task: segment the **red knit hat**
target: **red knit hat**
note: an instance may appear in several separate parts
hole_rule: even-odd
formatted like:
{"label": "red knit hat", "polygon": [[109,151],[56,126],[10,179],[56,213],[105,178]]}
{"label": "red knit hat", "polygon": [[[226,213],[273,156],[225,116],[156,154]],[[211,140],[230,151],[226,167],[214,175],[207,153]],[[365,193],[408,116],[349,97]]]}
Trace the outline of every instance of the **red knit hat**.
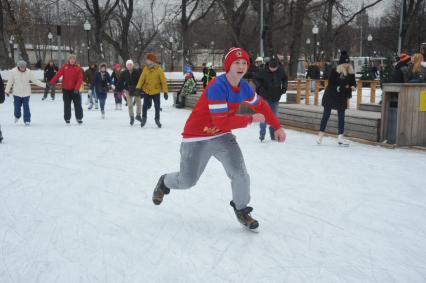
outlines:
{"label": "red knit hat", "polygon": [[399,55],[400,61],[405,62],[411,60],[411,57],[408,55],[404,53],[402,53]]}
{"label": "red knit hat", "polygon": [[233,62],[239,59],[243,59],[246,60],[248,67],[250,63],[249,54],[244,50],[240,48],[238,48],[232,47],[225,56],[224,61],[224,68],[225,72],[228,72],[230,70],[230,66],[231,66]]}

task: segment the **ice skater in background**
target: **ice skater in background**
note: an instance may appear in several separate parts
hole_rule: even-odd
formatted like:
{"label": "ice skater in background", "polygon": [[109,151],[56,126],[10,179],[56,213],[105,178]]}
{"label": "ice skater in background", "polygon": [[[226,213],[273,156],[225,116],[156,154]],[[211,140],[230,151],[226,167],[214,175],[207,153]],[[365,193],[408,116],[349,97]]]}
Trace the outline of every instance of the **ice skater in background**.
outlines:
{"label": "ice skater in background", "polygon": [[21,116],[21,108],[23,108],[23,119],[26,126],[29,126],[31,121],[31,116],[29,103],[30,99],[31,91],[31,82],[43,88],[46,88],[46,84],[37,79],[31,70],[27,68],[27,64],[24,60],[17,61],[17,67],[11,70],[10,73],[5,92],[8,97],[13,86],[14,104],[14,109],[15,123],[18,122]]}
{"label": "ice skater in background", "polygon": [[98,109],[98,101],[97,94],[95,88],[93,84],[93,80],[94,76],[98,69],[96,64],[92,63],[89,68],[84,73],[84,81],[88,87],[89,91],[88,90],[88,95],[89,105],[88,110],[90,110],[94,107],[92,106],[95,105],[95,109]]}
{"label": "ice skater in background", "polygon": [[[173,190],[189,189],[197,183],[211,157],[215,157],[223,165],[226,172],[231,181],[232,193],[232,200],[230,204],[233,208],[239,223],[250,229],[257,229],[260,223],[251,217],[252,208],[248,206],[250,199],[250,179],[247,172],[243,156],[235,137],[232,133],[233,129],[243,128],[254,122],[266,122],[275,129],[275,139],[279,142],[284,142],[286,135],[278,120],[266,102],[252,90],[248,83],[241,80],[247,71],[249,64],[249,55],[242,48],[231,48],[224,58],[224,69],[226,73],[218,77],[205,89],[186,122],[183,134],[183,138],[180,149],[181,156],[179,172],[166,174],[161,176],[154,190],[152,200],[157,205],[162,203],[164,195]],[[250,115],[235,115],[242,102],[246,103],[258,114]]]}
{"label": "ice skater in background", "polygon": [[62,87],[64,106],[64,120],[69,125],[71,117],[71,101],[74,105],[75,115],[76,119],[79,124],[83,123],[82,119],[83,119],[82,99],[80,93],[80,88],[83,82],[83,74],[82,70],[80,66],[76,64],[76,57],[74,54],[70,54],[68,57],[67,63],[63,65],[49,83],[54,86],[56,82],[62,76]]}
{"label": "ice skater in background", "polygon": [[107,98],[107,94],[110,88],[114,89],[115,88],[112,84],[112,82],[111,77],[107,71],[107,67],[106,63],[101,63],[99,66],[99,71],[95,73],[93,80],[93,85],[97,95],[99,102],[101,110],[101,115],[102,119],[105,119],[105,103]]}
{"label": "ice skater in background", "polygon": [[119,81],[119,79],[121,71],[121,65],[117,63],[113,65],[113,72],[111,76],[112,84],[112,86],[113,84],[115,89],[114,92],[115,106],[115,110],[122,110],[123,91],[118,91],[117,89]]}
{"label": "ice skater in background", "polygon": [[169,99],[168,98],[168,87],[164,72],[161,68],[157,63],[157,56],[153,53],[148,53],[146,59],[146,65],[143,70],[141,74],[136,88],[143,94],[143,98],[144,100],[142,110],[142,116],[141,127],[145,126],[147,119],[147,113],[148,109],[152,106],[152,101],[154,102],[155,114],[155,122],[158,128],[162,128],[162,124],[160,122],[160,109],[161,99],[160,92],[163,92],[165,100]]}
{"label": "ice skater in background", "polygon": [[[1,73],[0,75],[0,104],[4,103],[5,99],[5,89],[3,80],[1,76]],[[0,126],[0,144],[3,140],[3,138],[1,128],[1,124]]]}
{"label": "ice skater in background", "polygon": [[[58,67],[55,65],[53,60],[51,58],[48,63],[44,69],[44,82],[49,82],[56,74],[58,70]],[[43,95],[42,100],[45,100],[47,97],[50,90],[51,93],[51,100],[53,101],[55,98],[55,86],[54,86],[47,84]]]}
{"label": "ice skater in background", "polygon": [[324,108],[322,119],[320,125],[320,131],[316,142],[321,145],[324,134],[332,109],[336,109],[338,116],[338,144],[340,145],[349,146],[349,141],[344,138],[345,114],[345,110],[347,109],[348,99],[352,97],[352,93],[355,89],[356,84],[354,71],[350,62],[349,56],[346,51],[342,51],[340,57],[337,68],[333,68],[330,73],[329,80],[322,99],[322,105]]}
{"label": "ice skater in background", "polygon": [[191,94],[195,94],[196,92],[196,83],[193,75],[192,72],[189,72],[185,74],[185,80],[181,88],[177,93],[176,98],[176,102],[175,107],[178,108],[183,108],[185,107],[186,97]]}
{"label": "ice skater in background", "polygon": [[120,74],[119,78],[118,87],[115,89],[118,91],[124,91],[127,98],[128,107],[128,111],[130,119],[130,125],[133,125],[135,120],[134,106],[133,102],[135,101],[136,107],[136,119],[140,122],[142,121],[141,114],[141,98],[140,94],[136,91],[136,87],[138,80],[140,76],[140,72],[134,68],[134,62],[130,59],[126,61],[126,69]]}

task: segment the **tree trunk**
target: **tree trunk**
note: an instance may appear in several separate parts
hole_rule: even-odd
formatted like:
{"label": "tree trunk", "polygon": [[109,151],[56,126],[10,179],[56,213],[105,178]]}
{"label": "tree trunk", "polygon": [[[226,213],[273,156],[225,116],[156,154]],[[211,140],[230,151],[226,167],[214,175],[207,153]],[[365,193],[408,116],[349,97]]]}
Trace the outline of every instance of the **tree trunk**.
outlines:
{"label": "tree trunk", "polygon": [[[9,0],[4,0],[4,1],[6,5],[6,10],[8,14],[11,21],[13,33],[15,37],[15,39],[18,44],[18,45],[20,52],[20,57],[29,64],[29,57],[26,51],[25,44],[25,42],[21,25],[18,23],[11,6],[11,4]],[[20,59],[19,57],[18,60]]]}
{"label": "tree trunk", "polygon": [[292,38],[290,46],[290,50],[289,75],[291,77],[296,77],[297,73],[297,66],[301,48],[302,33],[299,31],[303,30],[305,11],[306,13],[306,7],[309,1],[305,0],[299,0],[296,5],[296,9],[292,27]]}
{"label": "tree trunk", "polygon": [[2,0],[0,0],[0,66],[9,67],[13,67],[14,63],[8,55],[8,48],[7,50],[8,39],[4,37],[5,32],[4,31],[4,16],[3,11],[4,11],[3,7]]}

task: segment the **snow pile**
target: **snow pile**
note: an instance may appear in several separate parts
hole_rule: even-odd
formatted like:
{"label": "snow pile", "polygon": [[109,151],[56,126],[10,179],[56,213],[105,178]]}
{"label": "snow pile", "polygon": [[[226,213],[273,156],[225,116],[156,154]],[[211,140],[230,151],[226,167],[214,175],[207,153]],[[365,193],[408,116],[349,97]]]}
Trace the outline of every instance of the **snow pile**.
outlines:
{"label": "snow pile", "polygon": [[229,204],[231,196],[230,184],[220,163],[212,159],[196,187],[188,191],[172,191],[158,208],[153,205],[151,199],[152,190],[161,174],[178,170],[180,134],[189,111],[172,109],[170,100],[163,102],[162,129],[156,128],[151,109],[146,127],[129,126],[127,111],[113,111],[113,97],[109,96],[107,102],[106,120],[102,120],[98,111],[85,111],[84,124],[79,126],[73,121],[68,127],[63,121],[62,99],[42,102],[40,94],[31,97],[32,123],[30,127],[13,123],[12,98],[0,107],[0,119],[6,143],[0,145],[0,258],[0,282],[127,282],[375,282],[426,282],[426,181],[424,177],[426,165],[426,153],[399,149],[393,150],[353,143],[349,148],[337,147],[335,138],[325,138],[323,146],[317,146],[313,135],[289,130],[287,143],[259,142],[257,126],[235,131],[251,175],[253,216],[260,221],[260,234],[250,233],[239,226]]}

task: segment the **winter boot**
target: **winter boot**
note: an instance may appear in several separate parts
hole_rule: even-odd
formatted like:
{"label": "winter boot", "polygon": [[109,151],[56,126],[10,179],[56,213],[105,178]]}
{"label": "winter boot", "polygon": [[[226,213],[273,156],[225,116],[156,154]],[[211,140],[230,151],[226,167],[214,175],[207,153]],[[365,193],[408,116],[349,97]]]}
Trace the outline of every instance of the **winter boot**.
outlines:
{"label": "winter boot", "polygon": [[81,120],[77,120],[78,124],[82,125],[81,124],[84,122]]}
{"label": "winter boot", "polygon": [[260,134],[259,139],[262,143],[263,142],[265,138],[265,136],[261,135]]}
{"label": "winter boot", "polygon": [[161,128],[162,126],[162,124],[161,124],[159,119],[155,119],[155,122],[158,128]]}
{"label": "winter boot", "polygon": [[25,122],[25,126],[30,126],[30,122]]}
{"label": "winter boot", "polygon": [[70,124],[70,120],[65,120],[66,124]]}
{"label": "winter boot", "polygon": [[42,99],[43,102],[46,98],[46,96],[43,96]]}
{"label": "winter boot", "polygon": [[235,205],[233,201],[231,201],[230,204],[233,208],[238,221],[245,227],[251,230],[256,230],[259,226],[259,225],[258,221],[252,218],[250,214],[252,212],[253,208],[251,207],[247,207],[243,209],[239,210],[237,210]]}
{"label": "winter boot", "polygon": [[146,123],[147,119],[146,117],[142,117],[141,123],[141,127],[144,127]]}
{"label": "winter boot", "polygon": [[348,140],[344,138],[343,134],[339,134],[341,135],[338,135],[338,144],[342,146],[349,146],[349,142]]}
{"label": "winter boot", "polygon": [[153,202],[155,205],[159,205],[162,203],[164,196],[170,193],[170,189],[164,184],[164,181],[165,175],[162,175],[159,180],[154,190],[152,198]]}
{"label": "winter boot", "polygon": [[135,119],[132,115],[130,118],[130,125],[133,125],[135,120]]}
{"label": "winter boot", "polygon": [[323,135],[324,137],[324,132],[320,131],[318,134],[317,141],[316,141],[318,145],[321,145],[322,143]]}
{"label": "winter boot", "polygon": [[142,122],[142,119],[140,115],[137,115],[135,119],[140,122]]}

